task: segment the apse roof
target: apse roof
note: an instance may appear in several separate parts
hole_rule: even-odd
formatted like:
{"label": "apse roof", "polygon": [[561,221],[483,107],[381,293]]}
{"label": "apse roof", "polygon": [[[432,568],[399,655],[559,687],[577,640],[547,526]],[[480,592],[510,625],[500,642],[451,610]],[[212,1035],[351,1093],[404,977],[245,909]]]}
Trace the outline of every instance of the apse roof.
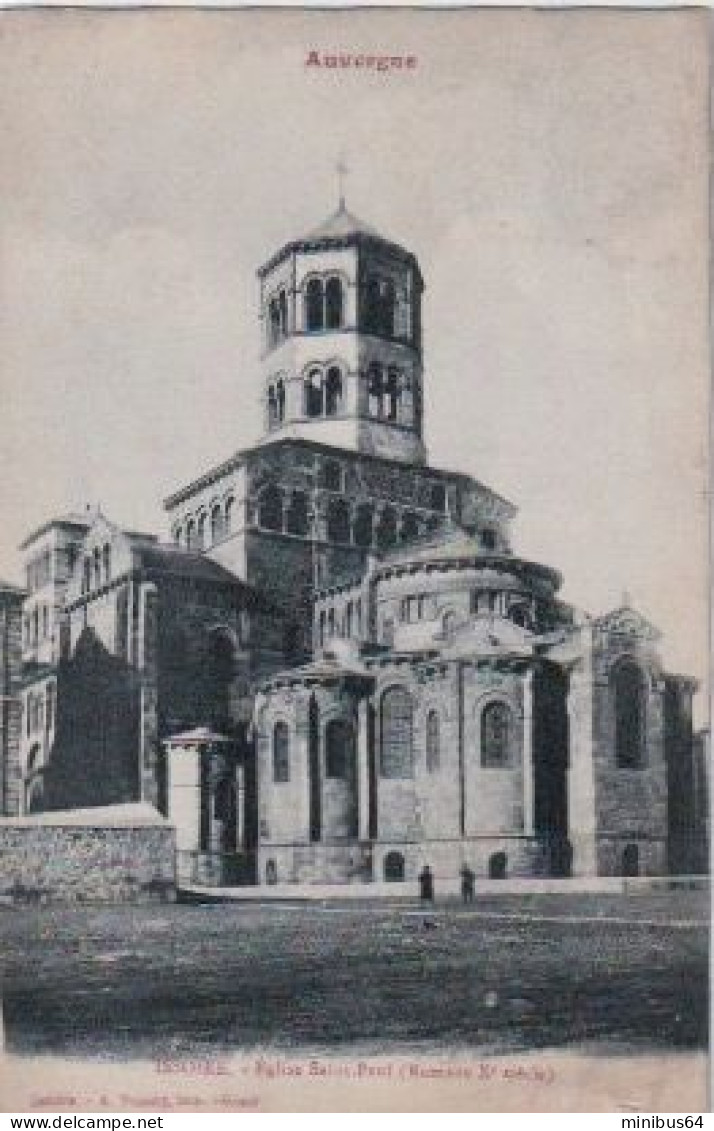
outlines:
{"label": "apse roof", "polygon": [[447,518],[435,531],[406,545],[379,552],[374,572],[378,574],[384,571],[427,567],[431,564],[467,562],[491,563],[500,568],[519,570],[523,569],[549,579],[556,588],[561,584],[561,574],[553,568],[515,556],[511,553],[485,549],[471,533],[458,525],[453,519]]}

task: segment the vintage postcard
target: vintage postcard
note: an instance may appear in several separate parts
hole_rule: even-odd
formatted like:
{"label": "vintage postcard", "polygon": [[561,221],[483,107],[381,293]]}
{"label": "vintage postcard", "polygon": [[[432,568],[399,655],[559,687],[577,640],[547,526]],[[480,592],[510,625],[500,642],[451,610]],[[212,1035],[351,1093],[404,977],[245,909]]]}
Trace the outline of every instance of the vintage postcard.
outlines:
{"label": "vintage postcard", "polygon": [[0,450],[3,486],[0,534],[0,907],[3,1051],[0,1102],[3,1112],[620,1111],[632,1127],[651,1113],[708,1111],[709,773],[708,685],[709,15],[705,10],[405,9],[9,10],[0,11]]}

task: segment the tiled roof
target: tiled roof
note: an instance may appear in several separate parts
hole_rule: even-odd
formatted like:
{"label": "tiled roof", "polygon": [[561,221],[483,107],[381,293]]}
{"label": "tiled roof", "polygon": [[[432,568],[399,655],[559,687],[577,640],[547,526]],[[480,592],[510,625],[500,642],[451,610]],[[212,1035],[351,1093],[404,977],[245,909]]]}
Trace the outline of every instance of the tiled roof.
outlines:
{"label": "tiled roof", "polygon": [[308,241],[335,238],[343,238],[348,236],[362,234],[381,239],[384,239],[374,228],[362,221],[347,210],[343,202],[340,207],[320,225],[303,238]]}

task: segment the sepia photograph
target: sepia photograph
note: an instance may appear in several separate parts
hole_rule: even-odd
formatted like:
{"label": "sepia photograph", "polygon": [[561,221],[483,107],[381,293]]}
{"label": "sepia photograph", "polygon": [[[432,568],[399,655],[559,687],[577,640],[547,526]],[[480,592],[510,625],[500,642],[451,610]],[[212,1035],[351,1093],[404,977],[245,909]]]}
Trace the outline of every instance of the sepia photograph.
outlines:
{"label": "sepia photograph", "polygon": [[709,320],[710,14],[703,9],[7,9],[0,11],[0,696],[0,1109],[6,1112],[619,1112],[623,1114],[709,1111],[710,775],[709,698]]}

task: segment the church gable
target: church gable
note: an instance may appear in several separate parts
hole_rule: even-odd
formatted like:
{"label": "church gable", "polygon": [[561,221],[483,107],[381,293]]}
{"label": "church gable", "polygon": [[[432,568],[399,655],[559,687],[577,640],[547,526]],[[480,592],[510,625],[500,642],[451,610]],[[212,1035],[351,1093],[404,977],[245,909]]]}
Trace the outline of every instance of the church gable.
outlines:
{"label": "church gable", "polygon": [[654,643],[662,637],[660,631],[642,615],[629,606],[625,605],[598,618],[594,622],[594,627],[600,635],[628,640],[638,643]]}

